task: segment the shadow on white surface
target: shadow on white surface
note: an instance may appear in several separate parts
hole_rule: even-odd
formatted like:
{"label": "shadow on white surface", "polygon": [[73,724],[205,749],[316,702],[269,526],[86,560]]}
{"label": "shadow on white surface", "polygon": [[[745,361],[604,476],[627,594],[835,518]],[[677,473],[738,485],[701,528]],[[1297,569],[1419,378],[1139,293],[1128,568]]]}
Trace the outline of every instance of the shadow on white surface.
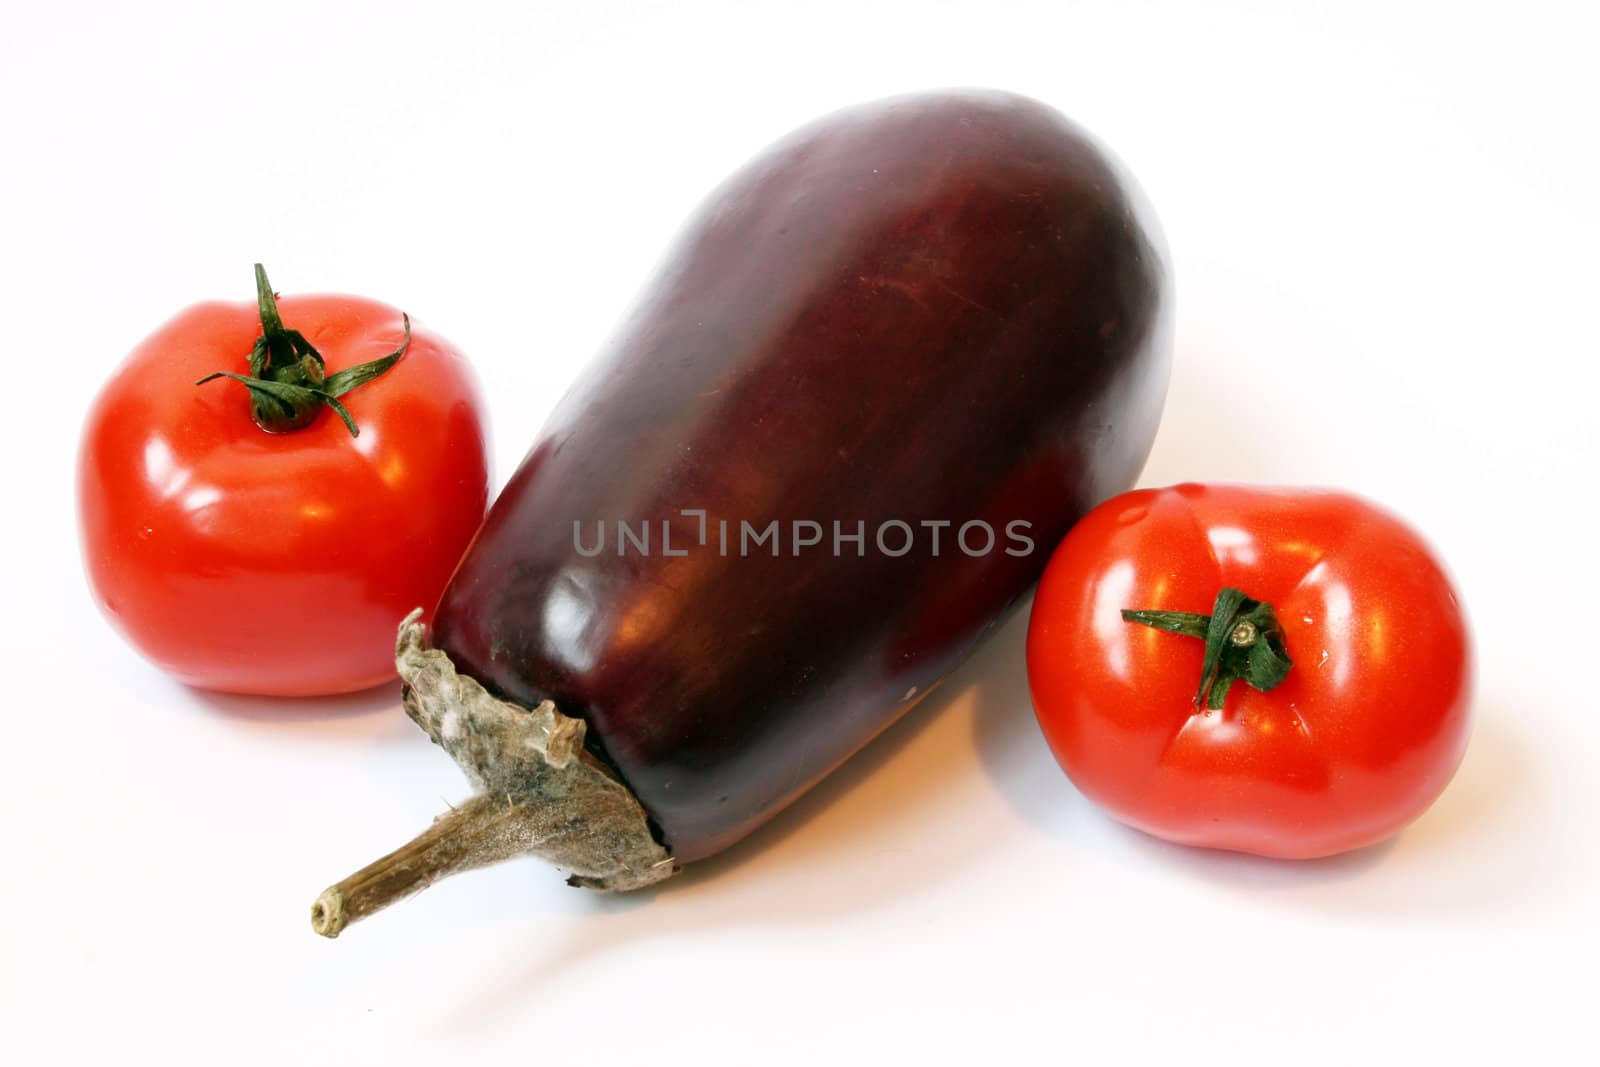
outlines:
{"label": "shadow on white surface", "polygon": [[269,729],[276,735],[300,733],[331,741],[361,741],[389,738],[417,730],[400,708],[400,685],[396,679],[355,693],[321,697],[260,697],[216,692],[174,684],[173,689],[189,704],[240,726]]}

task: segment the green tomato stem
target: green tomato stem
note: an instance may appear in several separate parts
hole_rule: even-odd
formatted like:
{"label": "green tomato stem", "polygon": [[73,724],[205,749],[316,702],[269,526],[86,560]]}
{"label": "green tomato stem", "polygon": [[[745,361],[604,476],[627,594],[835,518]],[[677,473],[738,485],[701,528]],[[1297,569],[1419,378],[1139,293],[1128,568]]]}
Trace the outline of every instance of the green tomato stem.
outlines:
{"label": "green tomato stem", "polygon": [[1220,710],[1234,681],[1239,680],[1265,693],[1283,682],[1293,665],[1285,647],[1282,629],[1272,604],[1251,599],[1239,589],[1226,587],[1219,592],[1210,615],[1181,612],[1141,610],[1122,610],[1124,620],[1206,642],[1200,682],[1194,704]]}
{"label": "green tomato stem", "polygon": [[254,265],[261,332],[248,356],[249,374],[219,371],[197,380],[197,386],[222,377],[242,383],[250,394],[252,418],[263,430],[275,433],[291,432],[309,425],[324,406],[333,410],[354,437],[360,430],[338,397],[382,375],[398,361],[409,347],[411,336],[409,317],[403,315],[404,335],[401,345],[387,356],[326,376],[323,357],[300,332],[284,327],[274,293],[262,264]]}

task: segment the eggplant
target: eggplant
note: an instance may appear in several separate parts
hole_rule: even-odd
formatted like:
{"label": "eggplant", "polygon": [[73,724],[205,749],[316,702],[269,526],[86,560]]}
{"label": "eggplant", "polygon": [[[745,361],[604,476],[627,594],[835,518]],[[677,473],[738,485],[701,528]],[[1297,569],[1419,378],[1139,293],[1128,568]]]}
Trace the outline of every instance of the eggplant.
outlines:
{"label": "eggplant", "polygon": [[1024,97],[991,91],[945,91],[883,100],[830,115],[776,143],[710,195],[604,352],[565,396],[488,515],[433,614],[431,635],[415,614],[402,628],[398,656],[408,713],[460,762],[480,794],[405,847],[322,894],[312,913],[325,935],[448,873],[526,853],[544,856],[593,889],[639,889],[748,835],[931,692],[1037,580],[1053,547],[1086,510],[1133,485],[1153,439],[1170,375],[1170,285],[1156,222],[1128,176],[1087,135],[1054,110]]}

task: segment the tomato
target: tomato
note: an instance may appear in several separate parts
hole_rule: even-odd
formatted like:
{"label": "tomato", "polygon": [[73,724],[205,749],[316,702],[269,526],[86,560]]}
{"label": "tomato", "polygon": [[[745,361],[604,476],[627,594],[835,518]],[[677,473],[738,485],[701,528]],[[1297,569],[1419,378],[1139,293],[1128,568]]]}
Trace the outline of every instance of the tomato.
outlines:
{"label": "tomato", "polygon": [[[1464,609],[1442,565],[1415,531],[1384,510],[1351,495],[1321,491],[1184,485],[1119,495],[1086,515],[1055,551],[1038,588],[1026,642],[1029,681],[1039,723],[1057,759],[1083,793],[1119,820],[1169,841],[1288,858],[1319,857],[1371,844],[1400,830],[1425,810],[1446,786],[1465,752],[1473,681],[1473,655]],[[1224,621],[1210,625],[1223,589],[1240,590],[1248,600],[1221,604]],[[1214,672],[1206,654],[1213,646],[1220,656]]]}
{"label": "tomato", "polygon": [[[88,413],[79,459],[78,482],[82,548],[92,594],[109,620],[150,661],[185,684],[252,695],[309,695],[355,691],[392,678],[395,629],[411,608],[431,608],[484,515],[489,487],[483,402],[470,365],[449,343],[380,302],[344,295],[292,296],[276,301],[259,267],[257,304],[204,303],[181,312],[135,348],[103,387]],[[208,380],[220,370],[253,384]]]}

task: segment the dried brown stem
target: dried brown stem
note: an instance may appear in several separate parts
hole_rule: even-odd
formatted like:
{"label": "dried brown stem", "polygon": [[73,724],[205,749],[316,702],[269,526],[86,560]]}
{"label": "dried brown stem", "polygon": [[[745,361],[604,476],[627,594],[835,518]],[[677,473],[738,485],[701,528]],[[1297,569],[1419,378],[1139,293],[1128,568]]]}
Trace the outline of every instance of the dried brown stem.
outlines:
{"label": "dried brown stem", "polygon": [[602,891],[628,891],[652,885],[671,875],[677,867],[668,851],[655,839],[644,810],[627,786],[584,747],[585,722],[561,714],[550,701],[531,709],[497,699],[470,677],[458,674],[448,656],[427,646],[426,631],[416,612],[403,623],[397,642],[397,668],[405,684],[403,701],[406,713],[455,759],[478,794],[440,818],[413,841],[323,892],[312,906],[312,924],[316,932],[332,938],[350,924],[453,874],[527,855],[538,856],[570,872],[569,883]]}
{"label": "dried brown stem", "polygon": [[433,825],[413,840],[324,891],[312,906],[311,921],[316,933],[335,938],[344,927],[424,889],[446,876],[513,858],[526,850],[522,834],[515,832],[520,810],[503,798],[478,795],[436,819]]}

